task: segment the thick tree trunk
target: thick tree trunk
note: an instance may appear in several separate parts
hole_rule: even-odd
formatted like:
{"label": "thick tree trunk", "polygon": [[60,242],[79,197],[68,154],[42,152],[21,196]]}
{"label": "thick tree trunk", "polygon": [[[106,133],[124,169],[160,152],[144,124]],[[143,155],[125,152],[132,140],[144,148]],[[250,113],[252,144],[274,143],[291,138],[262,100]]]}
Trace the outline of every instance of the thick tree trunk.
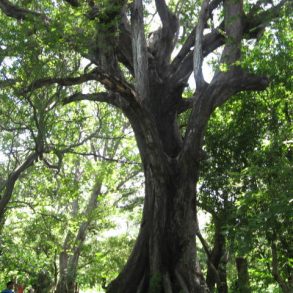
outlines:
{"label": "thick tree trunk", "polygon": [[137,241],[127,264],[124,269],[116,280],[109,285],[107,293],[162,292],[168,293],[173,292],[207,292],[196,258],[195,231],[195,222],[196,218],[195,211],[195,186],[193,172],[188,173],[184,170],[178,170],[178,165],[170,163],[167,169],[162,168],[160,177],[157,170],[153,171],[149,165],[145,170],[146,183],[146,194],[142,222],[141,227]]}

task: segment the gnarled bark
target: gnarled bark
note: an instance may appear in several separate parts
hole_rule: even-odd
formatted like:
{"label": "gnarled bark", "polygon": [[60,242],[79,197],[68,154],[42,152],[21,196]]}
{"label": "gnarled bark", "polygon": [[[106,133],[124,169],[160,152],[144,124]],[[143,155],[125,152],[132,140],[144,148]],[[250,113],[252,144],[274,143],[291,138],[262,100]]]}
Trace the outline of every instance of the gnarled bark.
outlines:
{"label": "gnarled bark", "polygon": [[161,168],[160,172],[154,171],[150,166],[146,166],[145,172],[146,180],[146,195],[142,223],[137,242],[128,261],[124,269],[116,280],[110,284],[107,292],[111,293],[134,292],[207,292],[203,278],[196,260],[195,231],[195,208],[194,177],[186,174],[183,176],[178,175],[179,167],[175,162],[171,162],[166,168]]}

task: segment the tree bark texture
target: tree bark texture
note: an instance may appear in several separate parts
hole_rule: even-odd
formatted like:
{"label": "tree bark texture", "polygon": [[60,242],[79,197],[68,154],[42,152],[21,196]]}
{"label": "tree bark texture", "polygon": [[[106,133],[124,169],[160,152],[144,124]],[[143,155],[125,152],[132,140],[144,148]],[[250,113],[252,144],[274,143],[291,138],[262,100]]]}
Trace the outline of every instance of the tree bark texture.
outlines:
{"label": "tree bark texture", "polygon": [[161,176],[148,165],[145,171],[146,179],[146,195],[142,223],[137,242],[126,266],[118,278],[108,287],[108,292],[177,292],[207,292],[205,286],[201,273],[196,261],[195,230],[195,201],[194,178],[177,174],[178,170],[174,166],[170,165],[168,169],[161,168]]}

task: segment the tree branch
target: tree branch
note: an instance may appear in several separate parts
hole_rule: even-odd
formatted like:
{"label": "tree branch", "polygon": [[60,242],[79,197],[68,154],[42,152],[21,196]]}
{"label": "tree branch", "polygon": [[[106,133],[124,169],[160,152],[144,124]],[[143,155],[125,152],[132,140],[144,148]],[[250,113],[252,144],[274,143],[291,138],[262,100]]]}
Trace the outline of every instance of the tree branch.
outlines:
{"label": "tree branch", "polygon": [[[249,39],[256,38],[259,34],[269,23],[280,15],[282,7],[287,4],[293,5],[287,0],[282,0],[279,4],[261,13],[256,13],[255,10],[250,13],[249,12],[247,16],[243,16],[243,38]],[[178,54],[174,59],[171,65],[170,78],[173,83],[182,84],[186,84],[193,70],[192,62],[193,58],[193,50],[191,50],[194,43],[195,29],[194,29]],[[225,44],[225,38],[222,32],[224,28],[224,21],[218,27],[208,34],[203,37],[203,58],[221,46]]]}
{"label": "tree branch", "polygon": [[13,171],[8,177],[3,186],[4,186],[4,191],[1,197],[0,202],[0,220],[3,218],[5,211],[7,205],[11,198],[14,188],[14,186],[16,182],[22,173],[31,166],[32,166],[34,162],[38,157],[39,154],[36,152],[31,152],[27,157],[22,164]]}
{"label": "tree branch", "polygon": [[18,20],[23,20],[27,18],[28,17],[46,17],[43,14],[20,7],[11,3],[10,1],[6,0],[0,0],[0,8],[4,14],[5,14],[10,17],[14,18]]}
{"label": "tree branch", "polygon": [[228,72],[224,73],[224,72],[216,76],[211,82],[210,87],[214,89],[214,94],[212,106],[211,112],[217,107],[221,105],[233,95],[239,92],[244,91],[261,91],[266,89],[269,84],[268,78],[263,76],[258,76],[245,72],[241,69],[237,71],[237,74],[233,74],[233,72]]}
{"label": "tree branch", "polygon": [[[174,61],[171,65],[170,75],[170,79],[175,83],[180,84],[186,84],[194,68],[193,67],[194,50],[188,50],[188,51],[177,66],[177,62]],[[225,40],[224,36],[221,32],[223,27],[223,23],[219,27],[213,30],[209,33],[203,36],[202,45],[202,58],[206,57],[212,52],[224,44]],[[194,41],[194,36],[189,39]],[[194,29],[194,35],[196,34]],[[193,43],[192,47],[195,44]]]}
{"label": "tree branch", "polygon": [[[154,55],[158,61],[158,66],[161,67],[165,65],[169,62],[171,55],[176,43],[177,32],[179,28],[179,22],[176,16],[169,9],[165,1],[166,0],[156,0],[155,2],[157,10],[161,20],[162,24],[162,28],[158,29],[157,31],[153,33],[154,38],[151,50],[152,50]],[[164,71],[164,68],[161,69]]]}
{"label": "tree branch", "polygon": [[170,21],[172,17],[172,13],[170,12],[166,3],[165,0],[155,0],[156,7],[162,23],[163,27],[168,27],[170,25]]}
{"label": "tree branch", "polygon": [[[172,70],[173,72],[185,58],[188,54],[195,43],[195,40],[197,25],[192,31],[183,45],[179,52],[174,59],[171,66],[172,66]],[[218,7],[218,5],[224,0],[214,0],[209,4],[208,11],[210,15],[214,9]],[[206,24],[207,23],[203,24],[206,25]]]}
{"label": "tree branch", "polygon": [[201,7],[201,10],[198,24],[196,28],[195,46],[194,51],[194,76],[197,90],[199,90],[203,87],[205,83],[202,72],[202,68],[203,54],[202,50],[203,36],[203,32],[205,24],[208,18],[208,14],[209,0],[204,0]]}
{"label": "tree branch", "polygon": [[120,62],[125,65],[132,75],[133,73],[134,75],[133,60],[132,43],[131,28],[125,12],[123,12],[121,17],[121,21],[119,27],[119,44],[116,49],[117,51],[117,56]]}
{"label": "tree branch", "polygon": [[94,93],[90,94],[83,94],[79,92],[77,92],[63,99],[62,103],[65,105],[74,102],[76,102],[84,100],[101,102],[105,102],[112,105],[119,107],[120,107],[122,102],[127,103],[126,101],[124,102],[123,98],[116,94],[107,92]]}
{"label": "tree branch", "polygon": [[[21,89],[18,93],[24,95],[30,92],[43,87],[50,85],[57,84],[61,86],[71,86],[81,84],[88,81],[92,80],[100,82],[106,89],[112,92],[115,92],[119,94],[128,99],[137,99],[137,95],[132,86],[125,81],[119,78],[110,75],[101,71],[97,67],[90,72],[83,75],[77,77],[51,78],[45,78],[33,81],[30,85],[25,88]],[[2,87],[6,87],[10,85],[14,84],[18,81],[15,78],[14,80],[2,81]]]}
{"label": "tree branch", "polygon": [[133,59],[134,71],[135,75],[136,89],[138,93],[141,100],[145,100],[148,98],[149,92],[148,68],[148,64],[146,44],[144,32],[143,13],[143,9],[142,0],[135,0],[132,9],[131,19],[132,29],[132,39]]}
{"label": "tree branch", "polygon": [[50,78],[51,77],[36,80],[34,81],[29,85],[25,88],[20,91],[21,94],[26,94],[42,87],[54,84],[57,84],[61,86],[69,86],[76,85],[92,80],[97,80],[97,70],[95,69],[90,72],[83,75],[77,77],[73,77],[55,78],[54,77]]}

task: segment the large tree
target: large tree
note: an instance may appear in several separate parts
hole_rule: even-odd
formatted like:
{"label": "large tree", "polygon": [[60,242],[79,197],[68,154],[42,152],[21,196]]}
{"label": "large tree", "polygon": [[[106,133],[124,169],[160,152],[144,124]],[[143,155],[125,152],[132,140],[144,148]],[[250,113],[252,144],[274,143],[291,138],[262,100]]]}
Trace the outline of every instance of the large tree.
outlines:
{"label": "large tree", "polygon": [[[245,39],[260,38],[264,29],[272,20],[280,18],[286,11],[287,0],[274,2],[260,0],[253,4],[242,0],[203,0],[201,7],[192,2],[167,4],[164,0],[155,0],[155,7],[161,23],[159,29],[145,37],[147,10],[151,10],[151,4],[143,5],[142,0],[136,0],[130,4],[125,1],[110,0],[100,2],[92,0],[40,1],[15,1],[1,0],[1,55],[3,62],[0,85],[6,96],[22,99],[36,95],[40,101],[43,88],[51,89],[57,102],[63,104],[85,100],[105,102],[118,107],[128,119],[134,131],[142,162],[145,178],[145,199],[140,230],[136,243],[125,267],[117,278],[108,287],[108,292],[208,292],[197,260],[195,240],[196,226],[196,184],[198,179],[200,162],[204,157],[202,149],[205,130],[210,117],[214,110],[237,92],[248,90],[264,90],[269,82],[267,78],[247,71],[241,65],[241,47]],[[220,63],[210,83],[204,80],[202,67],[204,58],[216,51],[221,52]],[[184,93],[193,72],[197,89],[191,98],[186,99]],[[189,112],[187,127],[182,131],[177,118],[184,112]],[[183,14],[187,9],[192,17],[187,21]],[[89,82],[103,86],[89,88]]]}

